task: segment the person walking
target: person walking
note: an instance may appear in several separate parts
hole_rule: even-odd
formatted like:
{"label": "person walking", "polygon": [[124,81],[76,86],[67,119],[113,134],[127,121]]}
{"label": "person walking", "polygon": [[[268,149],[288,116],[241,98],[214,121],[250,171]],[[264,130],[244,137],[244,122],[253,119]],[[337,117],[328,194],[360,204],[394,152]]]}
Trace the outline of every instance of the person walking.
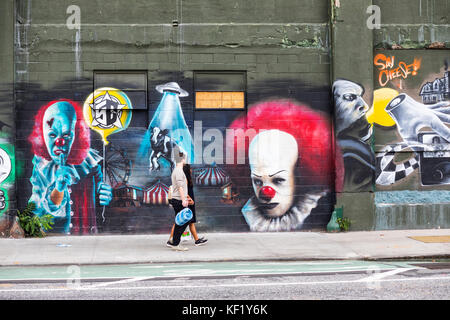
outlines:
{"label": "person walking", "polygon": [[[175,218],[178,213],[189,205],[188,198],[188,194],[187,179],[185,175],[183,170],[183,166],[186,160],[186,155],[177,148],[174,148],[174,155],[176,166],[173,171],[171,177],[173,190],[171,204],[175,212]],[[176,224],[172,227],[171,235],[171,239],[167,242],[167,245],[172,248],[179,251],[186,251],[189,249],[180,245],[181,240],[181,236],[188,225],[189,225],[190,221],[189,221],[184,224],[180,226]]]}
{"label": "person walking", "polygon": [[195,243],[196,246],[200,246],[205,244],[208,240],[203,237],[201,238],[198,236],[195,224],[196,223],[195,202],[193,183],[192,174],[192,169],[189,164],[184,164],[183,169],[183,171],[187,179],[188,195],[189,196],[188,200],[189,204],[188,206],[191,210],[193,214],[193,218],[190,220],[189,225],[189,229],[194,239]]}

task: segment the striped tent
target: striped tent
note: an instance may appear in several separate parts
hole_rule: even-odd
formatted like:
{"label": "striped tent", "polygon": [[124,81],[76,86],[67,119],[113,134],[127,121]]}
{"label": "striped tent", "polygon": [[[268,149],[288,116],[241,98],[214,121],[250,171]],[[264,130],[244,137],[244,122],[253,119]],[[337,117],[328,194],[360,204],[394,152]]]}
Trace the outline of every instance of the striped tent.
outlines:
{"label": "striped tent", "polygon": [[144,195],[144,203],[148,204],[157,205],[168,205],[168,199],[169,187],[163,183],[158,180],[158,182],[152,186],[146,189]]}
{"label": "striped tent", "polygon": [[207,168],[206,168],[200,171],[198,175],[196,176],[195,180],[197,185],[202,186],[221,186],[229,182],[229,177],[224,170],[214,166],[211,167]]}

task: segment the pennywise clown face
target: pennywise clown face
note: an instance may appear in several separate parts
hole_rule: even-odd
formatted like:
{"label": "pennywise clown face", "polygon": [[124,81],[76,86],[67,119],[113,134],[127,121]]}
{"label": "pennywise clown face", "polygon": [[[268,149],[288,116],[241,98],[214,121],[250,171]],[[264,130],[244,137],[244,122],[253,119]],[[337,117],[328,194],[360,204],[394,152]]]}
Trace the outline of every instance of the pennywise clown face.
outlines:
{"label": "pennywise clown face", "polygon": [[277,217],[286,213],[293,204],[294,200],[295,184],[295,168],[298,158],[298,148],[297,143],[293,136],[285,132],[277,130],[268,130],[257,134],[250,144],[249,149],[249,158],[253,188],[261,210],[267,215],[271,217]]}
{"label": "pennywise clown face", "polygon": [[75,110],[71,104],[67,102],[57,102],[50,106],[45,112],[43,119],[43,134],[48,153],[53,160],[58,163],[61,161],[61,157],[67,159],[71,149],[75,136],[76,114]]}

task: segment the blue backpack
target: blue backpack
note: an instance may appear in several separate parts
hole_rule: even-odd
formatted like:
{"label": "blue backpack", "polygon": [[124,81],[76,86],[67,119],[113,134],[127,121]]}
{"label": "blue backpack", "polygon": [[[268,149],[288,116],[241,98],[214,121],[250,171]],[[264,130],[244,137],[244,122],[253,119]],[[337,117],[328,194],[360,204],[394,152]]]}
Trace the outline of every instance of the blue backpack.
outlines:
{"label": "blue backpack", "polygon": [[179,226],[181,226],[185,224],[191,220],[193,216],[192,210],[188,208],[184,208],[176,215],[175,219],[175,223]]}

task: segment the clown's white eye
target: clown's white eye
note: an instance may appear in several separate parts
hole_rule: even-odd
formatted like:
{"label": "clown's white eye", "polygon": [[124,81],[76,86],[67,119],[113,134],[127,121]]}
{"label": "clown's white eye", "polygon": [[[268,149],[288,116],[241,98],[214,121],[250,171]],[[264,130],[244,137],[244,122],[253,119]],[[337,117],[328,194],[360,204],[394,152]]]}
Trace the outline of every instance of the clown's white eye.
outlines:
{"label": "clown's white eye", "polygon": [[255,178],[253,178],[253,183],[257,186],[262,186],[263,184],[262,180]]}
{"label": "clown's white eye", "polygon": [[279,185],[285,182],[286,180],[283,178],[275,178],[274,177],[273,182],[275,185]]}
{"label": "clown's white eye", "polygon": [[63,138],[70,138],[70,134],[65,134],[64,133]]}
{"label": "clown's white eye", "polygon": [[56,137],[56,134],[52,133],[51,134],[50,132],[49,137],[54,138]]}

